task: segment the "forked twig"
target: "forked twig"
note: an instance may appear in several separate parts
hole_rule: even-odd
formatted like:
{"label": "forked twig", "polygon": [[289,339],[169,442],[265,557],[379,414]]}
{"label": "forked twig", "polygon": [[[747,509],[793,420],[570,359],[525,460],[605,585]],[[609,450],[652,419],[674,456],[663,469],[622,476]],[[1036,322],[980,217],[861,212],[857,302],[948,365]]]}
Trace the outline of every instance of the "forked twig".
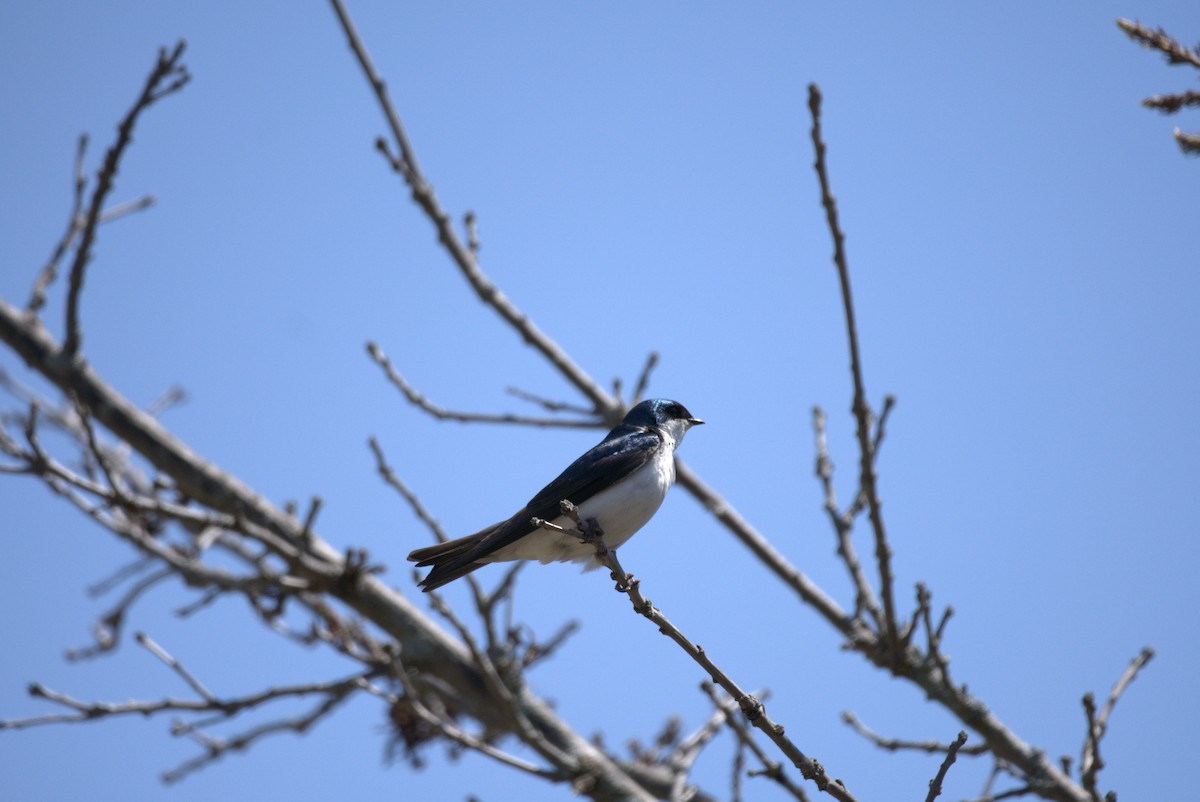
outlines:
{"label": "forked twig", "polygon": [[382,78],[376,69],[341,0],[330,0],[350,46],[384,114],[397,151],[393,153],[384,138],[377,139],[376,146],[408,186],[415,201],[435,227],[440,241],[479,298],[501,316],[526,343],[537,350],[562,375],[592,403],[596,412],[606,419],[618,409],[619,403],[573,361],[554,340],[541,331],[528,315],[521,311],[481,270],[476,253],[469,244],[462,241],[451,217],[441,206],[430,184],[421,170],[410,142]]}
{"label": "forked twig", "polygon": [[856,433],[860,454],[860,487],[866,501],[876,545],[875,553],[880,575],[880,590],[884,612],[884,634],[890,647],[895,651],[898,643],[898,631],[891,565],[891,550],[887,540],[876,481],[874,446],[872,438],[872,413],[866,398],[855,314],[845,250],[845,237],[840,227],[836,202],[831,190],[825,158],[826,150],[821,131],[821,92],[815,83],[809,85],[809,104],[812,120],[811,137],[816,155],[814,165],[820,184],[822,202],[834,245],[833,259],[837,270],[843,304],[850,355],[854,391],[852,409],[856,422]]}
{"label": "forked twig", "polygon": [[95,187],[79,230],[79,240],[69,274],[66,320],[66,333],[63,345],[63,355],[71,360],[78,353],[82,337],[79,324],[78,310],[86,266],[91,258],[97,228],[102,219],[106,199],[113,186],[123,153],[132,140],[133,131],[140,114],[160,99],[182,88],[191,78],[181,60],[187,43],[180,39],[173,50],[160,49],[156,63],[135,103],[119,125],[117,139],[107,152],[97,178]]}

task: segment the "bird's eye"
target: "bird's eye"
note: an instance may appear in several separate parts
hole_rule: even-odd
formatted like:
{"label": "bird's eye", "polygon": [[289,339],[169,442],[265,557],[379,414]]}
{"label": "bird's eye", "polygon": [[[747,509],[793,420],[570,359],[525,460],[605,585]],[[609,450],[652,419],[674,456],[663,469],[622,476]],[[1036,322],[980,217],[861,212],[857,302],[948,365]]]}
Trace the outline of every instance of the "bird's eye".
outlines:
{"label": "bird's eye", "polygon": [[666,411],[671,417],[678,418],[685,417],[685,413],[681,405],[674,403],[666,407]]}

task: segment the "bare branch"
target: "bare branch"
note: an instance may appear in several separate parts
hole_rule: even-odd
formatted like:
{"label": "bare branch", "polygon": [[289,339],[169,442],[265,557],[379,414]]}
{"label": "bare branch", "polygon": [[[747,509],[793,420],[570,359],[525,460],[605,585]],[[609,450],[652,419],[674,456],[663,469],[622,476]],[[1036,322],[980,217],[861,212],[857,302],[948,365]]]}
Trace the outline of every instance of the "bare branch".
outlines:
{"label": "bare branch", "polygon": [[100,597],[128,579],[152,567],[156,562],[152,557],[140,556],[136,560],[121,567],[107,577],[87,587],[88,596]]}
{"label": "bare branch", "polygon": [[430,530],[439,542],[445,542],[449,538],[441,526],[416,495],[395,473],[388,463],[376,438],[372,437],[367,442],[376,460],[376,469],[385,482],[400,494],[409,505],[417,516]]}
{"label": "bare branch", "polygon": [[323,504],[323,499],[319,496],[313,496],[310,501],[310,506],[305,518],[301,532],[299,537],[302,542],[306,543],[310,540],[316,518]]}
{"label": "bare branch", "polygon": [[643,596],[640,590],[640,581],[624,571],[616,556],[616,552],[608,548],[603,539],[603,533],[593,520],[581,521],[577,507],[564,499],[561,503],[563,514],[571,518],[577,526],[576,530],[567,530],[552,523],[535,518],[533,525],[576,536],[595,547],[597,560],[610,569],[617,590],[628,596],[635,611],[655,624],[661,632],[682,648],[737,704],[750,723],[764,733],[788,758],[801,772],[802,776],[814,782],[819,789],[844,802],[850,802],[856,798],[838,780],[829,778],[820,764],[803,753],[795,743],[785,736],[783,727],[772,720],[760,700],[747,693],[710,659],[702,647],[694,643]]}
{"label": "bare branch", "polygon": [[[225,699],[206,699],[192,700],[168,698],[154,701],[130,701],[118,703],[84,702],[46,688],[34,682],[27,690],[32,697],[44,699],[73,711],[13,720],[0,720],[0,729],[20,729],[54,723],[96,720],[103,717],[138,715],[147,716],[169,711],[194,713],[219,712],[222,718],[231,718],[239,713],[279,699],[341,691],[349,691],[361,688],[368,674],[358,673],[346,679],[323,683],[311,683],[270,688],[255,694]],[[176,725],[180,732],[190,731],[189,727]]]}
{"label": "bare branch", "polygon": [[954,741],[950,743],[946,756],[934,778],[930,782],[930,789],[925,802],[932,802],[942,793],[942,785],[949,769],[954,762],[959,751],[967,741],[967,735],[966,731],[960,731]]}
{"label": "bare branch", "polygon": [[484,740],[473,735],[457,725],[442,705],[440,711],[436,713],[421,700],[421,695],[407,675],[402,666],[398,666],[395,676],[402,680],[406,694],[393,702],[393,718],[396,714],[395,707],[401,705],[446,738],[462,746],[485,755],[509,767],[540,778],[555,781],[563,781],[563,776],[555,769],[545,769],[501,750]]}
{"label": "bare branch", "polygon": [[186,391],[178,385],[173,385],[166,390],[147,407],[147,412],[152,415],[157,417],[169,409],[184,402],[187,397]]}
{"label": "bare branch", "polygon": [[99,222],[102,224],[114,221],[129,215],[149,208],[156,203],[156,198],[152,195],[145,195],[134,200],[107,209],[102,212]]}
{"label": "bare branch", "polygon": [[[779,785],[798,801],[807,802],[808,798],[803,788],[795,784],[779,762],[771,759],[757,742],[735,714],[738,709],[737,704],[728,697],[721,697],[712,683],[707,681],[701,683],[701,688],[724,715],[726,723],[734,733],[740,745],[751,751],[763,766],[763,770],[752,773],[769,778]],[[735,773],[735,798],[737,795],[737,785]]]}
{"label": "bare branch", "polygon": [[926,633],[926,653],[937,669],[937,675],[936,679],[949,689],[953,687],[949,672],[949,660],[941,651],[941,641],[945,626],[954,611],[947,606],[939,623],[936,627],[932,624],[931,604],[932,595],[923,583],[917,583],[916,592],[918,606],[914,614],[923,626]]}
{"label": "bare branch", "polygon": [[177,674],[205,701],[215,704],[216,700],[212,693],[172,655],[160,646],[145,633],[139,632],[135,637],[138,643],[144,647],[163,662]]}
{"label": "bare branch", "polygon": [[1200,134],[1192,134],[1186,133],[1177,128],[1173,130],[1173,135],[1181,149],[1184,153],[1190,155],[1200,153]]}
{"label": "bare branch", "polygon": [[1099,747],[1102,736],[1102,732],[1096,721],[1096,710],[1094,696],[1090,693],[1085,693],[1082,699],[1087,721],[1087,734],[1084,745],[1080,768],[1081,781],[1084,788],[1095,802],[1100,802],[1100,797],[1097,785],[1097,777],[1099,772],[1105,765],[1100,755]]}
{"label": "bare branch", "polygon": [[592,415],[593,411],[578,405],[548,399],[511,386],[506,388],[506,392],[513,396],[539,406],[550,412],[570,412],[585,416]]}
{"label": "bare branch", "polygon": [[681,785],[704,748],[716,735],[726,720],[725,712],[718,708],[705,723],[688,736],[680,740],[673,750],[662,762],[671,767],[675,771]]}
{"label": "bare branch", "polygon": [[1132,681],[1137,677],[1139,673],[1155,655],[1154,649],[1145,646],[1118,679],[1114,685],[1097,719],[1097,723],[1103,731],[1107,729],[1108,721],[1118,700],[1124,693]]}
{"label": "bare branch", "polygon": [[73,171],[73,185],[72,204],[67,229],[57,244],[49,260],[39,272],[25,310],[30,314],[36,314],[45,304],[47,290],[56,278],[61,261],[78,234],[82,224],[83,197],[87,182],[83,166],[88,140],[87,134],[81,134],[78,141]]}
{"label": "bare branch", "polygon": [[872,414],[866,398],[853,302],[843,234],[838,219],[836,201],[830,187],[825,158],[826,147],[821,134],[821,92],[815,83],[809,85],[809,106],[812,118],[811,136],[816,155],[814,165],[820,184],[822,203],[826,212],[827,223],[834,243],[834,261],[839,278],[849,344],[854,391],[852,410],[857,424],[856,431],[860,453],[860,487],[867,503],[869,517],[875,537],[876,549],[875,553],[880,575],[880,595],[883,603],[885,627],[884,633],[890,647],[894,650],[898,647],[898,633],[891,566],[891,551],[887,540],[876,482],[874,449],[871,437]]}
{"label": "bare branch", "polygon": [[589,420],[567,420],[556,418],[544,418],[504,414],[479,413],[450,410],[432,403],[408,383],[395,369],[390,360],[374,342],[368,342],[367,349],[370,356],[384,371],[390,382],[400,390],[411,404],[440,420],[453,420],[464,422],[500,423],[552,427],[575,428],[593,428],[603,425],[603,421]]}
{"label": "bare branch", "polygon": [[449,214],[444,211],[416,161],[415,154],[381,77],[375,68],[341,0],[330,0],[349,43],[387,120],[398,154],[392,155],[383,139],[377,140],[377,148],[388,157],[390,164],[403,178],[411,191],[413,198],[437,230],[439,240],[479,298],[489,306],[531,346],[541,353],[562,376],[590,400],[596,412],[607,420],[620,414],[620,404],[574,362],[556,342],[542,332],[480,269],[476,255],[459,237]]}
{"label": "bare branch", "polygon": [[326,697],[307,714],[280,719],[253,727],[232,738],[216,738],[187,727],[177,727],[173,734],[188,734],[204,748],[204,754],[185,762],[173,770],[162,774],[163,783],[172,784],[179,781],[188,775],[215,762],[228,753],[245,750],[254,743],[269,735],[290,731],[303,735],[313,726],[330,714],[356,691],[364,688],[366,680],[359,676],[348,683],[341,683],[320,691]]}
{"label": "bare branch", "polygon": [[191,78],[181,60],[186,44],[181,39],[172,51],[161,48],[157,60],[138,98],[118,127],[118,138],[107,152],[79,231],[79,243],[70,269],[66,318],[66,335],[63,346],[63,355],[68,359],[73,359],[79,351],[82,335],[79,327],[78,310],[86,267],[91,258],[97,227],[101,221],[107,196],[113,187],[121,159],[132,138],[133,131],[140,114],[158,100],[182,88]]}
{"label": "bare branch", "polygon": [[85,648],[68,650],[64,656],[70,661],[78,661],[91,658],[115,648],[120,641],[121,630],[128,610],[142,597],[145,592],[166,580],[175,576],[176,572],[171,566],[165,566],[136,582],[115,606],[97,620],[93,627],[96,644]]}
{"label": "bare branch", "polygon": [[850,512],[843,514],[839,507],[833,482],[833,464],[829,454],[826,436],[826,415],[818,405],[813,407],[813,425],[816,443],[816,456],[815,472],[821,481],[825,496],[824,507],[838,539],[837,553],[846,567],[856,591],[854,618],[860,617],[864,611],[869,613],[876,628],[881,631],[884,626],[878,600],[861,566],[852,538],[854,515]]}
{"label": "bare branch", "polygon": [[[1163,54],[1170,65],[1188,65],[1200,69],[1200,46],[1187,48],[1160,28],[1152,30],[1136,22],[1119,18],[1116,23],[1130,38],[1145,48],[1157,50]],[[1191,90],[1178,93],[1151,97],[1143,100],[1141,105],[1167,113],[1174,113],[1186,106],[1200,105],[1200,93]],[[1175,127],[1173,135],[1181,150],[1187,155],[1200,154],[1200,134],[1186,133]]]}
{"label": "bare branch", "polygon": [[1186,106],[1200,106],[1200,92],[1193,90],[1186,90],[1179,93],[1154,96],[1142,100],[1141,104],[1145,107],[1155,109],[1166,114],[1176,113]]}
{"label": "bare branch", "polygon": [[1082,700],[1087,722],[1087,733],[1084,741],[1080,762],[1080,778],[1083,786],[1095,802],[1099,802],[1101,798],[1097,783],[1099,771],[1106,765],[1100,755],[1100,743],[1107,731],[1108,722],[1116,703],[1139,672],[1154,656],[1153,650],[1146,647],[1136,656],[1115,683],[1102,709],[1097,712],[1094,696],[1090,693],[1085,694]]}
{"label": "bare branch", "polygon": [[630,400],[631,405],[638,403],[643,397],[648,387],[651,375],[659,360],[660,356],[657,351],[651,351],[640,373]]}
{"label": "bare branch", "polygon": [[477,221],[476,214],[469,210],[464,213],[463,220],[464,229],[466,233],[468,249],[473,256],[477,256],[480,248],[480,242],[478,234]]}
{"label": "bare branch", "polygon": [[[953,742],[941,742],[933,740],[917,741],[886,737],[875,732],[866,726],[853,712],[844,711],[842,715],[843,721],[876,746],[887,751],[915,751],[927,753],[948,753],[954,746]],[[976,756],[988,754],[990,750],[984,743],[963,748],[961,744],[954,750],[965,755]]]}
{"label": "bare branch", "polygon": [[1177,40],[1166,33],[1161,27],[1153,30],[1139,23],[1125,19],[1118,19],[1116,23],[1131,39],[1147,49],[1154,49],[1162,53],[1170,65],[1190,65],[1200,70],[1200,47],[1193,49],[1185,47]]}

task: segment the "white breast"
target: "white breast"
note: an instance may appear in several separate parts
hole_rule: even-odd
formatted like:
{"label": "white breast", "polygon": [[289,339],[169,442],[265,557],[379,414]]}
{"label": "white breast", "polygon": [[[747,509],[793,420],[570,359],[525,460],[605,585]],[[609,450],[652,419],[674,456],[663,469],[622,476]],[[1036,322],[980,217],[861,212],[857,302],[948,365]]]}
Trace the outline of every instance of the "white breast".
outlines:
{"label": "white breast", "polygon": [[[674,480],[673,440],[669,439],[656,458],[644,465],[620,483],[599,493],[580,505],[580,516],[584,521],[594,518],[603,530],[605,543],[612,549],[620,547],[652,518],[659,508]],[[578,538],[544,529],[540,529],[493,553],[487,562],[521,559],[537,560],[543,563],[562,561],[590,562],[589,568],[595,567],[593,546],[581,543]],[[574,528],[574,522],[561,515],[554,523],[568,529]]]}

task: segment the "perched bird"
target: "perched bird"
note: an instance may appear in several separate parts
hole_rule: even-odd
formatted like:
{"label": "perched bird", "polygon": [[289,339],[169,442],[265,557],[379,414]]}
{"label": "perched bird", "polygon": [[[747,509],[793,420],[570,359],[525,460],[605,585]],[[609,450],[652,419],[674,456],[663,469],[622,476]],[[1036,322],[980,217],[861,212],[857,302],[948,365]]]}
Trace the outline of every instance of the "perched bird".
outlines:
{"label": "perched bird", "polygon": [[578,561],[596,567],[594,548],[575,536],[534,526],[534,517],[574,530],[574,521],[561,514],[560,502],[566,499],[578,507],[580,521],[594,521],[601,528],[606,546],[616,550],[654,516],[675,478],[674,451],[692,426],[704,423],[676,401],[654,398],[637,404],[601,442],[576,460],[511,517],[468,536],[414,550],[407,557],[419,566],[433,566],[420,585],[424,591],[431,591],[488,563],[532,558],[541,562]]}

